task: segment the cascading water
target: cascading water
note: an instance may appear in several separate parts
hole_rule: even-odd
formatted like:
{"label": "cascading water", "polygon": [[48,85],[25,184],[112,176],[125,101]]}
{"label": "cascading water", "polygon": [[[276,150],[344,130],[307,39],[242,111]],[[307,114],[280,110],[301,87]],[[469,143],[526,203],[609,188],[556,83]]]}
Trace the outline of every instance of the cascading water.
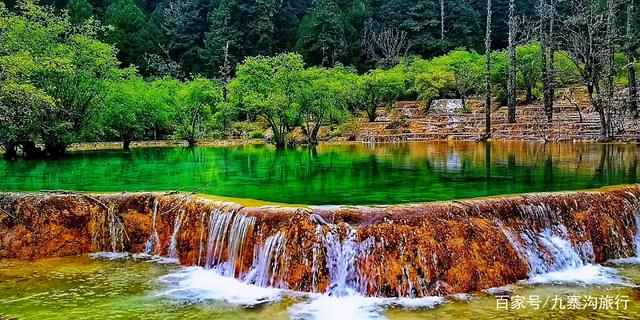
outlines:
{"label": "cascading water", "polygon": [[170,259],[174,259],[178,262],[177,243],[177,237],[185,214],[184,210],[181,210],[178,215],[176,215],[173,232],[171,238],[170,243],[168,249],[168,256]]}
{"label": "cascading water", "polygon": [[635,218],[636,222],[636,230],[635,234],[633,238],[633,243],[635,250],[635,256],[633,257],[614,259],[609,262],[616,264],[640,264],[640,213],[638,213]]}
{"label": "cascading water", "polygon": [[[497,222],[499,227],[520,258],[527,262],[529,269],[529,277],[526,282],[533,284],[540,283],[568,283],[609,284],[613,283],[622,284],[626,283],[617,274],[616,270],[595,264],[595,255],[592,242],[588,241],[573,243],[570,239],[569,233],[566,226],[558,223],[554,224],[553,220],[557,220],[557,213],[547,204],[521,207],[530,221],[549,226],[537,233],[524,224],[519,234],[515,234],[501,223]],[[636,233],[635,237],[640,239],[640,228]],[[640,221],[636,216],[637,226]]]}
{"label": "cascading water", "polygon": [[326,253],[327,267],[330,278],[330,283],[327,292],[330,296],[335,296],[339,297],[350,296],[366,295],[365,281],[365,277],[358,268],[358,260],[364,257],[367,253],[367,249],[373,245],[374,238],[370,238],[358,243],[356,230],[347,224],[341,225],[345,230],[345,237],[341,242],[340,237],[340,229],[336,226],[331,225],[329,231],[324,236],[324,244]]}
{"label": "cascading water", "polygon": [[[131,194],[98,196],[113,206],[108,210],[87,210],[96,204],[82,197],[64,196],[53,198],[46,214],[42,214],[37,197],[14,200],[9,207],[16,208],[12,215],[24,217],[25,221],[40,221],[32,231],[14,220],[5,220],[0,243],[0,253],[24,258],[79,254],[101,250],[122,251],[127,250],[178,257],[186,265],[199,265],[164,278],[170,283],[168,292],[179,292],[192,298],[203,297],[250,305],[277,300],[287,289],[305,297],[292,313],[294,318],[323,311],[324,306],[336,306],[332,310],[349,314],[345,308],[357,307],[356,314],[379,314],[378,308],[401,303],[396,297],[418,298],[411,301],[424,301],[426,306],[437,304],[439,300],[430,296],[479,291],[529,278],[529,283],[550,282],[593,284],[620,283],[622,279],[609,269],[598,264],[612,259],[640,262],[640,187],[634,186],[610,191],[565,193],[400,206],[284,208],[276,207],[244,208],[233,204],[200,200],[184,201],[183,197],[157,194]],[[25,231],[31,234],[28,246],[34,250],[21,250]],[[160,208],[174,208],[173,214],[157,213]],[[127,256],[124,252],[104,257]],[[22,243],[20,248],[12,247],[12,243]],[[34,237],[43,233],[48,237]]]}
{"label": "cascading water", "polygon": [[263,287],[272,286],[272,287],[277,285],[274,278],[278,271],[280,257],[285,254],[286,237],[284,233],[279,232],[275,235],[267,238],[263,246],[261,247],[256,247],[256,252],[254,255],[254,261],[251,269],[244,278],[245,282],[254,284]]}
{"label": "cascading water", "polygon": [[113,253],[117,253],[121,249],[123,248],[124,238],[124,233],[125,231],[122,222],[118,218],[112,211],[112,209],[109,209],[110,214],[109,215],[109,220],[108,225],[111,242],[111,249]]}
{"label": "cascading water", "polygon": [[159,203],[158,199],[153,199],[152,222],[152,232],[147,241],[145,247],[144,254],[149,255],[153,254],[154,248],[160,248],[160,241],[156,226],[157,224],[157,215]]}
{"label": "cascading water", "polygon": [[207,244],[207,251],[205,267],[210,269],[214,268],[218,270],[222,276],[237,277],[240,271],[242,271],[237,268],[243,265],[243,256],[245,241],[249,233],[251,233],[257,218],[231,212],[227,212],[217,209],[211,213],[209,221],[209,232]]}

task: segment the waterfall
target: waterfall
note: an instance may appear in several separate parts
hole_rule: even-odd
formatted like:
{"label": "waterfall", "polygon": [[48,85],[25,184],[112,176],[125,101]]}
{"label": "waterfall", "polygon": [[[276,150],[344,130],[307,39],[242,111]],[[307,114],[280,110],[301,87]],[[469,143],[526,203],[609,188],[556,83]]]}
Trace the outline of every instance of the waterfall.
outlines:
{"label": "waterfall", "polygon": [[177,214],[175,218],[174,227],[169,246],[168,251],[168,257],[172,259],[178,259],[177,248],[177,238],[182,222],[183,218],[185,214],[184,210],[180,210],[179,214]]}
{"label": "waterfall", "polygon": [[564,225],[559,225],[554,228],[547,228],[538,234],[526,229],[521,232],[519,236],[514,234],[503,225],[498,223],[499,227],[520,258],[527,261],[529,268],[529,272],[530,276],[572,268],[577,268],[585,265],[594,263],[593,246],[589,241],[573,245],[568,236],[568,231]]}
{"label": "waterfall", "polygon": [[356,261],[358,250],[357,251],[356,232],[351,228],[347,228],[347,232],[344,241],[340,242],[338,230],[332,227],[332,230],[325,235],[325,242],[327,265],[330,277],[330,282],[328,290],[328,294],[332,296],[347,296],[356,295],[358,292],[353,283],[354,277],[356,273]]}
{"label": "waterfall", "polygon": [[635,258],[638,258],[639,262],[640,260],[640,211],[636,216],[636,231],[633,239],[635,247],[635,254],[636,254]]}
{"label": "waterfall", "polygon": [[242,267],[243,263],[243,256],[245,241],[249,233],[252,231],[257,218],[231,212],[226,212],[216,208],[211,214],[209,220],[209,229],[205,267],[218,269],[222,275],[226,276],[235,277],[240,270],[238,266]]}
{"label": "waterfall", "polygon": [[145,246],[144,255],[151,255],[155,249],[160,247],[159,241],[159,237],[156,226],[157,222],[157,215],[159,203],[157,199],[154,199],[153,203],[152,220],[152,232],[147,241]]}
{"label": "waterfall", "polygon": [[108,214],[109,214],[108,221],[108,226],[111,243],[111,248],[112,252],[119,252],[118,247],[122,250],[124,249],[124,232],[125,232],[123,224],[113,212],[110,207]]}
{"label": "waterfall", "polygon": [[640,264],[640,212],[635,216],[636,228],[635,233],[633,239],[633,243],[634,247],[635,255],[634,257],[622,258],[610,260],[611,263],[618,264]]}
{"label": "waterfall", "polygon": [[[201,275],[212,274],[251,285],[312,293],[329,298],[375,296],[379,298],[398,297],[420,297],[478,291],[494,286],[501,286],[528,278],[530,282],[549,281],[584,283],[602,283],[614,279],[611,270],[596,263],[624,257],[630,263],[640,262],[640,206],[639,185],[595,192],[576,192],[392,206],[352,207],[331,206],[306,208],[248,207],[199,199],[184,203],[180,195],[144,196],[133,194],[104,195],[98,197],[113,206],[106,211],[83,211],[91,203],[90,199],[63,195],[53,198],[50,212],[60,219],[40,220],[40,211],[34,210],[39,197],[19,198],[10,207],[23,208],[15,214],[43,223],[33,226],[31,251],[17,250],[7,241],[0,243],[0,254],[11,257],[28,258],[87,253],[99,250],[111,251],[103,257],[127,257],[123,250],[137,250],[131,257],[161,262],[157,254],[181,258],[183,264],[203,266]],[[37,236],[54,230],[77,246],[65,246]],[[23,237],[24,226],[19,222],[1,227],[13,240]],[[174,204],[175,212],[167,215],[161,211],[168,204]]]}
{"label": "waterfall", "polygon": [[205,219],[206,213],[202,212],[204,213],[200,213],[200,224],[199,241],[199,245],[198,256],[197,265],[201,265],[203,250],[204,252],[204,245],[205,225],[204,221]]}
{"label": "waterfall", "polygon": [[285,255],[286,246],[286,237],[284,233],[279,232],[275,235],[267,238],[262,247],[256,247],[256,251],[254,255],[254,260],[252,268],[249,273],[245,277],[245,282],[264,287],[269,286],[278,286],[275,282],[275,276],[277,275],[280,258]]}
{"label": "waterfall", "polygon": [[346,223],[341,225],[345,228],[345,237],[341,242],[340,237],[340,230],[338,226],[330,225],[330,230],[324,235],[324,244],[326,252],[326,266],[328,270],[330,282],[327,292],[330,296],[342,297],[349,296],[366,295],[365,276],[358,268],[358,260],[366,256],[368,248],[373,246],[374,238],[369,238],[362,242],[358,242],[356,230]]}

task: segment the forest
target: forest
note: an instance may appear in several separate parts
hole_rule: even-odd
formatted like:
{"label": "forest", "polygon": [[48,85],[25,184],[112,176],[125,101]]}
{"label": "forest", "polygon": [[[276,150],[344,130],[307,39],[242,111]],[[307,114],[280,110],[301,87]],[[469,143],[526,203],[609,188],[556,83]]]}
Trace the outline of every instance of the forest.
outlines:
{"label": "forest", "polygon": [[125,150],[133,140],[182,139],[194,146],[198,140],[230,137],[267,138],[279,148],[318,143],[319,128],[328,127],[330,136],[342,136],[350,119],[361,117],[375,122],[377,110],[400,100],[418,100],[427,112],[432,99],[485,97],[486,134],[478,139],[490,139],[492,106],[509,108],[509,122],[515,122],[516,101],[541,101],[548,121],[552,121],[555,89],[572,85],[584,86],[592,107],[600,114],[602,140],[609,141],[614,133],[610,124],[617,117],[637,118],[636,54],[637,50],[637,15],[634,0],[476,0],[348,1],[321,0],[307,1],[233,0],[99,0],[3,1],[0,5],[0,143],[6,159],[62,156],[71,143],[91,141],[122,141]]}

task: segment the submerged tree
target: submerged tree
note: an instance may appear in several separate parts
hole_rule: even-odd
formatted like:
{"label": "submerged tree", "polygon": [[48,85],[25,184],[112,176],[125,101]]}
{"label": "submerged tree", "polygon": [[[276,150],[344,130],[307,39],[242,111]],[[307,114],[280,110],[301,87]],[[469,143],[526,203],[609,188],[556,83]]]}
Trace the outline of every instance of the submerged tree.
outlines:
{"label": "submerged tree", "polygon": [[304,70],[303,83],[301,88],[297,93],[297,98],[300,102],[301,113],[303,120],[303,128],[307,136],[308,143],[313,145],[318,143],[318,134],[321,126],[326,124],[327,121],[339,122],[348,117],[348,109],[349,105],[354,104],[359,95],[358,80],[358,75],[352,70],[340,66],[335,68],[329,69],[315,67]]}
{"label": "submerged tree", "polygon": [[[129,79],[121,81],[110,83],[108,87],[108,95],[102,108],[97,115],[97,121],[101,129],[99,133],[108,139],[117,139],[123,142],[123,149],[129,149],[130,144],[133,140],[149,138],[156,140],[158,132],[171,126],[172,101],[170,97],[176,93],[176,86],[160,85],[166,80],[160,80],[149,84],[137,76],[132,75]],[[170,81],[176,84],[178,82]]]}

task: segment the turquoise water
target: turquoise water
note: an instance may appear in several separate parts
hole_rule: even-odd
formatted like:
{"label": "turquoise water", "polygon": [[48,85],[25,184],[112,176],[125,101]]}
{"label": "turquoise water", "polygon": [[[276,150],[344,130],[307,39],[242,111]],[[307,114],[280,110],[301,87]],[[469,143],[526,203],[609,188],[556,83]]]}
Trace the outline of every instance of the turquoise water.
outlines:
{"label": "turquoise water", "polygon": [[635,145],[613,144],[576,144],[508,142],[493,142],[486,144],[470,142],[414,142],[399,144],[325,144],[317,147],[278,151],[269,146],[259,145],[207,148],[142,148],[129,151],[115,150],[75,152],[60,160],[21,160],[14,162],[0,161],[0,191],[35,191],[49,189],[104,192],[182,190],[221,196],[246,198],[285,203],[308,204],[387,204],[456,199],[529,192],[575,190],[638,182],[638,150]]}

